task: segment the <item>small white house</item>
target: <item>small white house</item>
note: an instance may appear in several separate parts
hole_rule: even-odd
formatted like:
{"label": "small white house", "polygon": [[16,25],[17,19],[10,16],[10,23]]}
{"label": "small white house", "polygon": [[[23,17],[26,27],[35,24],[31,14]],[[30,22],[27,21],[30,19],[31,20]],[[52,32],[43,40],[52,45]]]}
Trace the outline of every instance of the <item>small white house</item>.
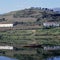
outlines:
{"label": "small white house", "polygon": [[55,22],[47,22],[43,23],[43,26],[46,27],[59,27],[60,25],[59,23]]}
{"label": "small white house", "polygon": [[13,46],[0,46],[0,50],[3,50],[1,49],[6,50],[13,50]]}
{"label": "small white house", "polygon": [[13,27],[13,24],[0,24],[0,27]]}
{"label": "small white house", "polygon": [[44,50],[60,50],[60,46],[46,46],[45,45]]}

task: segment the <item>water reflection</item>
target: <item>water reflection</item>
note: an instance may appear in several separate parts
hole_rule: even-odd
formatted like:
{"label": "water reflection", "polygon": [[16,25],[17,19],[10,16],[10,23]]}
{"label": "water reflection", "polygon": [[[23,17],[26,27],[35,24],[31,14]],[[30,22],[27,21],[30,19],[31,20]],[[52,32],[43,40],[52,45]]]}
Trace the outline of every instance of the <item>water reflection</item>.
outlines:
{"label": "water reflection", "polygon": [[45,59],[48,60],[60,60],[60,56],[56,57],[52,57]]}
{"label": "water reflection", "polygon": [[0,56],[0,60],[18,60],[16,59],[15,59],[3,56]]}
{"label": "water reflection", "polygon": [[[60,56],[56,56],[58,57],[54,57],[44,58],[46,59],[42,58],[41,60],[60,60]],[[19,60],[17,59],[11,58],[3,56],[0,56],[0,60]],[[34,60],[34,59],[33,58],[33,60]]]}

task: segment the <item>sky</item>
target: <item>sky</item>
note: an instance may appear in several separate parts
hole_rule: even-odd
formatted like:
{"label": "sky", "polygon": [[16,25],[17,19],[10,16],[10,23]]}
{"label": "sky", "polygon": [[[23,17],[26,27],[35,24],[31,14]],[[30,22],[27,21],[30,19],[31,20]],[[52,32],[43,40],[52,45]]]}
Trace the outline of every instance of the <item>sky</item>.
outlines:
{"label": "sky", "polygon": [[0,14],[6,13],[12,11],[19,10],[32,7],[36,7],[49,8],[56,8],[60,7],[60,0],[0,0]]}

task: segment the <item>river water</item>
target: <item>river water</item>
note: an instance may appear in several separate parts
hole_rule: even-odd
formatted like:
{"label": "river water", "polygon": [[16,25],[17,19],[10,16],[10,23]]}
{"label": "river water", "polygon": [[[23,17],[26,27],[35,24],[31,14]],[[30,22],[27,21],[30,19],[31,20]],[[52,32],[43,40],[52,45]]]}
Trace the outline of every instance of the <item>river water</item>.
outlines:
{"label": "river water", "polygon": [[0,56],[0,60],[18,60],[16,59],[15,59],[3,56]]}
{"label": "river water", "polygon": [[[17,59],[11,58],[3,56],[0,56],[0,60],[19,60]],[[57,57],[50,57],[43,60],[60,60],[60,56],[55,56]]]}
{"label": "river water", "polygon": [[60,56],[55,56],[57,57],[52,57],[45,59],[48,60],[60,60]]}

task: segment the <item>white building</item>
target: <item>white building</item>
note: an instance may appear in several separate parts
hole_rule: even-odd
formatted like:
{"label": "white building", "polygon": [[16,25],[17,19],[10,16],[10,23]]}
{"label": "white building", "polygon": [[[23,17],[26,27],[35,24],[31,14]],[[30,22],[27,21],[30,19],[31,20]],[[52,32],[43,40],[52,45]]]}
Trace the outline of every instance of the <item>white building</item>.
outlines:
{"label": "white building", "polygon": [[0,27],[13,27],[13,24],[0,24]]}
{"label": "white building", "polygon": [[47,22],[43,23],[43,26],[46,27],[59,27],[60,25],[59,23],[55,22]]}
{"label": "white building", "polygon": [[0,46],[0,50],[3,50],[1,49],[6,50],[13,50],[13,46]]}
{"label": "white building", "polygon": [[46,46],[45,45],[44,50],[60,50],[60,46]]}

